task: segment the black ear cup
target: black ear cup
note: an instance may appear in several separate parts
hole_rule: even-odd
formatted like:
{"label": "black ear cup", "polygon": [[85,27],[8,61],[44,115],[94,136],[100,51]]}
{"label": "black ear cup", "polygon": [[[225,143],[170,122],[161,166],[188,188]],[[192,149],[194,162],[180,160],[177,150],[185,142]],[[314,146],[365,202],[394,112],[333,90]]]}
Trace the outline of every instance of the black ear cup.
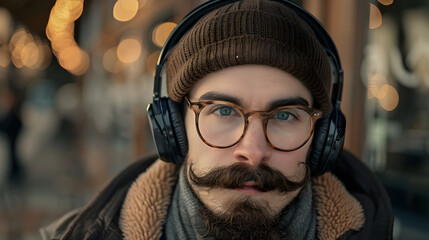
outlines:
{"label": "black ear cup", "polygon": [[178,149],[180,152],[182,156],[186,156],[188,151],[188,144],[184,122],[179,104],[168,98],[168,104],[169,108],[170,118],[172,121],[173,130],[175,134],[174,134]]}
{"label": "black ear cup", "polygon": [[166,162],[171,162],[175,164],[181,164],[186,156],[188,144],[187,143],[186,133],[184,128],[183,121],[178,105],[170,99],[163,97],[155,101],[151,104],[149,104],[147,110],[153,136],[159,157]]}
{"label": "black ear cup", "polygon": [[324,165],[321,162],[321,157],[323,154],[327,137],[329,129],[330,118],[329,117],[325,117],[320,119],[316,122],[314,136],[313,134],[313,139],[312,143],[310,156],[308,160],[308,163],[312,173],[313,174],[316,172],[320,165]]}
{"label": "black ear cup", "polygon": [[335,107],[334,108],[330,116],[325,118],[319,119],[316,124],[315,129],[312,146],[311,152],[308,161],[309,166],[312,172],[312,176],[319,176],[328,170],[331,166],[335,164],[342,150],[344,144],[346,123],[345,118],[342,112]]}

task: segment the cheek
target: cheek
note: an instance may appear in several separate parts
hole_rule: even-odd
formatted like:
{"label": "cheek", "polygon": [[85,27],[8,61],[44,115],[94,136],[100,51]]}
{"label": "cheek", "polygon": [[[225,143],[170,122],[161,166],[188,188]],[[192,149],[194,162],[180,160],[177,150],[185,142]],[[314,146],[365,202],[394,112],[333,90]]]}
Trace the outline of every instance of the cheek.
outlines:
{"label": "cheek", "polygon": [[186,130],[188,141],[188,153],[187,160],[188,164],[193,163],[195,169],[198,169],[202,171],[213,168],[214,167],[223,165],[228,163],[228,156],[231,154],[229,149],[219,149],[213,148],[207,145],[203,142],[199,136],[196,128],[195,119],[194,113],[190,112],[186,113],[185,122]]}
{"label": "cheek", "polygon": [[312,140],[311,138],[304,146],[299,149],[295,151],[290,152],[286,152],[274,151],[269,165],[274,168],[281,171],[287,176],[295,176],[298,171],[302,171],[304,169],[303,165],[299,163],[302,162],[306,163],[308,152],[310,148]]}

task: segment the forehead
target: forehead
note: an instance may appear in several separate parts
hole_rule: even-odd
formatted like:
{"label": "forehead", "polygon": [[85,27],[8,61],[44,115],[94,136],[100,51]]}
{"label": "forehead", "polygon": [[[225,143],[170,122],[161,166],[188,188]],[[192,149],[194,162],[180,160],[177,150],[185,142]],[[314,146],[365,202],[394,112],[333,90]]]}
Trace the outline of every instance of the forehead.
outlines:
{"label": "forehead", "polygon": [[[190,97],[193,101],[197,101],[200,97],[209,92],[212,92],[238,99],[242,106],[253,109],[262,109],[267,107],[270,102],[290,98],[304,98],[312,107],[312,99],[310,91],[296,78],[288,73],[276,68],[264,65],[240,65],[231,67],[209,74],[196,83],[190,92]],[[209,99],[213,101],[218,99]]]}

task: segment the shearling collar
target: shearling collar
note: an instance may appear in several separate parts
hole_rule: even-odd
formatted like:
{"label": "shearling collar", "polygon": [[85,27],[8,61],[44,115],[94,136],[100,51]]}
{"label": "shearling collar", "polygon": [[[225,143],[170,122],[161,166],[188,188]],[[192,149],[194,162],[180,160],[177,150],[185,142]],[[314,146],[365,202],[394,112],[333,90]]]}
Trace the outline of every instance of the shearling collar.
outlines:
{"label": "shearling collar", "polygon": [[[157,160],[148,170],[140,175],[135,181],[129,190],[126,197],[121,211],[120,224],[121,229],[126,240],[137,240],[160,239],[172,192],[178,176],[178,171],[179,167],[172,164]],[[346,232],[350,230],[359,230],[363,225],[365,220],[362,205],[350,194],[349,194],[344,186],[335,176],[330,173],[326,173],[323,175],[313,179],[313,184],[314,200],[316,204],[318,237],[322,240],[330,240],[337,239]]]}

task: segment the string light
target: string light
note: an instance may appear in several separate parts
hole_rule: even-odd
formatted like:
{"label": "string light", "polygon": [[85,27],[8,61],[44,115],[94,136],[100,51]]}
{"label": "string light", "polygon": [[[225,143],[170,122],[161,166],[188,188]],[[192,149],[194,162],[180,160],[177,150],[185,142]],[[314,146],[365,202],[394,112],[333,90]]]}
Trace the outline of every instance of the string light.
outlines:
{"label": "string light", "polygon": [[168,22],[158,25],[153,31],[152,36],[152,40],[158,47],[162,47],[167,39],[171,32],[177,25],[176,23]]}
{"label": "string light", "polygon": [[136,61],[140,56],[142,50],[140,42],[136,39],[132,38],[126,38],[120,42],[117,48],[117,56],[120,61],[124,63],[132,63]]}
{"label": "string light", "polygon": [[74,75],[83,75],[88,70],[90,62],[88,53],[80,48],[74,39],[74,23],[81,15],[83,11],[83,0],[57,0],[51,11],[46,30],[46,34],[51,43],[52,49],[54,54],[58,59],[60,65]]}
{"label": "string light", "polygon": [[139,2],[136,0],[118,0],[115,4],[113,10],[113,15],[116,20],[123,22],[129,21],[136,16],[137,12],[139,8]]}

